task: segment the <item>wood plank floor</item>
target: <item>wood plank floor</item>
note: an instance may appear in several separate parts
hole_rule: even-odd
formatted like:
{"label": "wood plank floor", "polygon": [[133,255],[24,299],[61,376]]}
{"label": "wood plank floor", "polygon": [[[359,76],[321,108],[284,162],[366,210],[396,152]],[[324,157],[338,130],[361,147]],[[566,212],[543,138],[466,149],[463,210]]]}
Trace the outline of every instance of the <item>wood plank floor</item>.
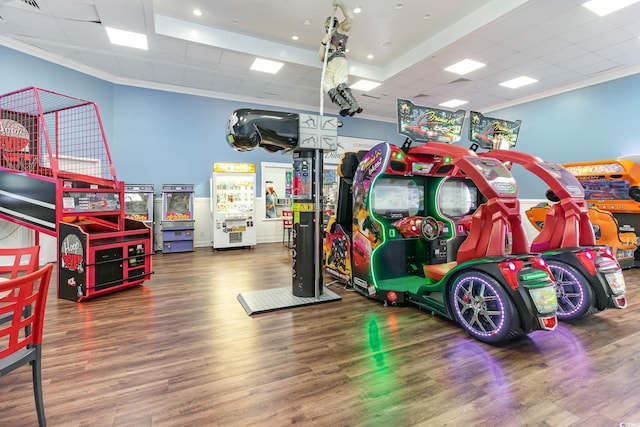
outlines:
{"label": "wood plank floor", "polygon": [[[240,292],[291,286],[290,252],[278,242],[245,249],[214,252],[206,247],[192,253],[156,254],[153,259],[155,276],[144,285],[79,304],[56,299],[54,283],[49,296],[44,332],[43,357],[44,402],[49,426],[284,426],[294,424],[310,426],[614,426],[640,422],[640,269],[625,270],[630,304],[626,310],[608,310],[574,324],[561,324],[554,332],[536,332],[505,345],[490,346],[472,339],[453,323],[411,307],[386,307],[335,284],[330,287],[343,300],[248,316],[236,298]],[[0,379],[0,426],[37,426],[29,368],[24,367]]]}

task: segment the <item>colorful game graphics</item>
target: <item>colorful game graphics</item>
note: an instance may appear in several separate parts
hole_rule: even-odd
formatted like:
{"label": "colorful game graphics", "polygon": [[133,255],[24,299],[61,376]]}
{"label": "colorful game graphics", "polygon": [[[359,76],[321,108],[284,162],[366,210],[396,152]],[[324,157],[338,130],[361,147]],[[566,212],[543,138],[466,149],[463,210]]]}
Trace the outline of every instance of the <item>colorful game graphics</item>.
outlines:
{"label": "colorful game graphics", "polygon": [[495,118],[487,117],[478,112],[470,111],[469,140],[481,148],[489,150],[498,148],[503,149],[511,149],[515,147],[521,124],[521,120],[511,121]]}
{"label": "colorful game graphics", "polygon": [[416,105],[409,100],[401,99],[397,99],[398,131],[401,134],[406,136],[415,142],[434,142],[453,143],[459,141],[465,116],[465,110],[450,111],[441,109]]}

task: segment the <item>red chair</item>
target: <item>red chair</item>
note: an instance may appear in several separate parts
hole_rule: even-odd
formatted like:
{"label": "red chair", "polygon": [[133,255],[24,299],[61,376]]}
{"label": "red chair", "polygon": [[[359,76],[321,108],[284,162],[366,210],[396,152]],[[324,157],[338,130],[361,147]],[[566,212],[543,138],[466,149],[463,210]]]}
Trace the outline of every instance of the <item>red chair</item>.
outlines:
{"label": "red chair", "polygon": [[[39,266],[39,258],[40,246],[36,245],[34,246],[19,248],[0,248],[0,281],[11,279],[36,271]],[[0,324],[9,320],[10,314],[4,316],[0,316]]]}
{"label": "red chair", "polygon": [[291,236],[293,228],[293,210],[282,210],[283,233],[283,244],[285,244],[285,233],[287,237],[287,242],[286,246],[291,249]]}
{"label": "red chair", "polygon": [[43,324],[48,288],[54,264],[48,264],[37,271],[15,278],[0,282],[0,317],[8,315],[10,322],[0,323],[0,378],[19,367],[28,363],[32,366],[33,387],[38,420],[40,426],[46,426],[42,390],[41,367],[41,351]]}
{"label": "red chair", "polygon": [[0,248],[0,277],[6,279],[12,279],[22,275],[36,271],[39,266],[39,256],[40,246],[37,245],[23,248]]}

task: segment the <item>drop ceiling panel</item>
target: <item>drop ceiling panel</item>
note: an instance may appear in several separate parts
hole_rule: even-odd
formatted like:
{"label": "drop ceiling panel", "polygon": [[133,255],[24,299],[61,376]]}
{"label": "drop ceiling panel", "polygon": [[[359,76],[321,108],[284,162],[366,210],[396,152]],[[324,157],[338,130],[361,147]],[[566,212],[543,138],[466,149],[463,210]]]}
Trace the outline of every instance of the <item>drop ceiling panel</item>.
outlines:
{"label": "drop ceiling panel", "polygon": [[[601,19],[581,6],[582,0],[473,0],[427,0],[404,2],[402,8],[396,8],[397,2],[369,0],[361,4],[363,11],[355,16],[349,43],[349,59],[353,68],[352,83],[362,75],[380,81],[381,86],[368,93],[353,91],[366,107],[361,117],[395,121],[395,98],[427,94],[415,101],[435,105],[455,97],[471,101],[464,108],[480,111],[529,99],[537,93],[547,93],[594,82],[595,74],[601,81],[636,72],[640,66],[640,3]],[[14,49],[24,50],[35,54],[116,82],[173,85],[175,90],[234,99],[244,99],[284,106],[288,104],[312,110],[319,108],[319,90],[322,65],[316,57],[325,17],[331,13],[331,5],[321,1],[265,0],[227,0],[182,2],[173,0],[40,0],[41,12],[0,3],[0,43]],[[149,41],[149,52],[109,45],[104,30],[105,25],[145,33]],[[461,77],[442,70],[465,57],[480,60],[488,66],[464,76],[469,82],[450,83]],[[249,67],[257,55],[284,59],[285,65],[277,75],[250,71]],[[179,22],[185,34],[179,37],[158,34],[157,14]],[[516,90],[507,90],[498,86],[500,82],[520,75],[530,75],[541,82]],[[205,30],[221,37],[215,47],[190,39],[189,32]],[[335,113],[335,108],[325,96],[326,110]],[[202,10],[202,17],[194,16],[191,9],[196,6]],[[81,22],[95,20],[96,15],[102,24]],[[300,37],[296,42],[290,38],[294,34]],[[370,60],[365,57],[369,52],[375,56]]]}

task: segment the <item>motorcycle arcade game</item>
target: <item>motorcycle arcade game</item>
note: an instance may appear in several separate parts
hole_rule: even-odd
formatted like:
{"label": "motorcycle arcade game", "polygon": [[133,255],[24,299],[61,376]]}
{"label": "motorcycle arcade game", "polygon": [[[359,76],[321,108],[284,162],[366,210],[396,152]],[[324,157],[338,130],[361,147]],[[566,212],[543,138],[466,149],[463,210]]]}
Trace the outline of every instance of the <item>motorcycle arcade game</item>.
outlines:
{"label": "motorcycle arcade game", "polygon": [[124,199],[124,183],[117,180],[98,111],[95,103],[33,87],[29,87],[0,96],[0,185],[2,189],[0,218],[36,230],[36,243],[40,232],[57,237],[58,251],[58,298],[79,301],[141,284],[151,276],[151,228],[142,222],[125,218]]}
{"label": "motorcycle arcade game", "polygon": [[321,231],[323,207],[322,182],[322,162],[324,150],[335,150],[337,146],[337,130],[338,126],[336,118],[307,114],[299,114],[250,109],[239,109],[232,113],[229,120],[227,132],[227,141],[235,151],[248,151],[260,146],[272,154],[279,151],[292,152],[293,161],[293,183],[292,206],[293,214],[292,284],[291,288],[280,288],[251,292],[243,292],[238,295],[238,300],[249,315],[284,308],[314,304],[341,299],[340,296],[324,288],[322,273],[322,244]]}
{"label": "motorcycle arcade game", "polygon": [[[343,179],[352,179],[351,194],[340,187],[338,213],[329,224],[325,244],[327,250],[325,265],[327,273],[364,295],[387,304],[413,304],[457,322],[468,334],[481,341],[497,343],[537,330],[553,330],[557,323],[556,316],[557,302],[551,274],[543,259],[528,252],[525,233],[520,220],[517,186],[511,174],[499,160],[477,156],[472,150],[441,142],[430,142],[414,147],[408,139],[401,148],[385,143],[379,144],[364,155],[358,152],[359,161],[354,169],[344,162],[355,162],[351,156],[345,155],[339,169]],[[413,105],[410,101],[399,100],[398,110],[400,122],[430,114],[433,120],[425,125],[438,134],[459,135],[461,126],[455,113]],[[352,205],[351,219],[346,217],[340,204]],[[508,229],[513,237],[512,247],[507,252],[506,239]],[[344,176],[350,169],[354,172],[352,177]]]}
{"label": "motorcycle arcade game", "polygon": [[[552,194],[556,203],[548,207],[541,231],[532,241],[530,249],[532,253],[539,253],[544,258],[553,274],[558,302],[558,310],[557,315],[560,320],[574,320],[608,308],[626,308],[626,287],[621,268],[610,248],[604,245],[596,245],[594,232],[590,220],[584,191],[578,180],[565,168],[561,165],[544,161],[538,157],[530,154],[507,149],[493,148],[497,146],[515,147],[520,123],[486,117],[476,112],[471,112],[471,125],[469,129],[469,139],[480,148],[490,150],[479,154],[482,157],[495,158],[508,165],[519,165],[545,182],[549,188],[547,195]],[[485,130],[483,134],[489,138],[477,138],[481,130]],[[486,129],[492,129],[491,133],[487,133]],[[504,140],[509,143],[500,145]]]}

